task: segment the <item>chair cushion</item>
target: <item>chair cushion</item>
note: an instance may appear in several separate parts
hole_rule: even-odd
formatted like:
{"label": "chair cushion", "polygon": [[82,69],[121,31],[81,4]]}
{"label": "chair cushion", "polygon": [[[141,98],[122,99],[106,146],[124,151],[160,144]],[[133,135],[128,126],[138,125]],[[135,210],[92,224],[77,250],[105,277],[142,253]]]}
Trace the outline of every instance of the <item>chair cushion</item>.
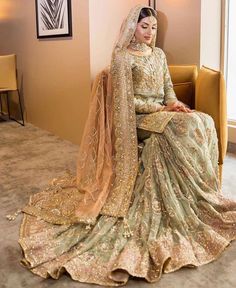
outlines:
{"label": "chair cushion", "polygon": [[196,65],[170,65],[168,66],[170,74],[174,87],[175,92],[178,99],[188,105],[192,108],[194,108],[195,102],[195,82],[197,77],[198,69]]}
{"label": "chair cushion", "polygon": [[218,138],[219,152],[219,164],[223,164],[223,159],[226,153],[227,145],[227,123],[226,100],[226,91],[224,78],[221,72],[202,66],[199,72],[196,84],[195,105],[195,109],[208,114],[214,119],[216,129]]}
{"label": "chair cushion", "polygon": [[8,90],[8,91],[12,91],[17,90],[16,71],[16,55],[14,54],[10,55],[1,55],[0,58],[0,88]]}
{"label": "chair cushion", "polygon": [[178,99],[179,100],[188,105],[189,107],[194,108],[194,86],[192,82],[186,82],[184,83],[178,83],[174,84],[174,90]]}

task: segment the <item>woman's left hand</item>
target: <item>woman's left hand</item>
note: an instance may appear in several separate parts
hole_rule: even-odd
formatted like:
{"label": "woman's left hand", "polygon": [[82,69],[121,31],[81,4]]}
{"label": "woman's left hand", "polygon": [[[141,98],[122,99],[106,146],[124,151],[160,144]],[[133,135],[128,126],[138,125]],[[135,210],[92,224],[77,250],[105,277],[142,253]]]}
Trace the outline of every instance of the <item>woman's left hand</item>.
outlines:
{"label": "woman's left hand", "polygon": [[167,105],[167,107],[170,106],[173,108],[171,109],[172,111],[183,112],[189,113],[193,111],[193,110],[190,109],[181,103],[182,102],[176,101],[178,102],[175,102],[169,105]]}

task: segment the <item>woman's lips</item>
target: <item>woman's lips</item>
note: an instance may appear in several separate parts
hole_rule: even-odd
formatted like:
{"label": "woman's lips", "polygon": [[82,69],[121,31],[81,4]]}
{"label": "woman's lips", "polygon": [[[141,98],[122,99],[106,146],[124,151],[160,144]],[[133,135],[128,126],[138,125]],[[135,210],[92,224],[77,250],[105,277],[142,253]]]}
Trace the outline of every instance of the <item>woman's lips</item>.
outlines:
{"label": "woman's lips", "polygon": [[145,36],[147,37],[143,37],[147,40],[151,40],[151,37]]}

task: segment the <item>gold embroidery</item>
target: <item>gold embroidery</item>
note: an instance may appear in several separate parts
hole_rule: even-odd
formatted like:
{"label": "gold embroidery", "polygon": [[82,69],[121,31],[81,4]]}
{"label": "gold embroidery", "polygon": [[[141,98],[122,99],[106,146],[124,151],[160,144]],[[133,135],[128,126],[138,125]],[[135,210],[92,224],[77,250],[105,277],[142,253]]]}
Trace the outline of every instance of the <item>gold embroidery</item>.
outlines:
{"label": "gold embroidery", "polygon": [[[138,145],[136,127],[135,108],[133,98],[134,96],[133,91],[131,67],[128,58],[128,53],[125,49],[116,53],[111,68],[113,83],[114,113],[113,120],[116,125],[115,136],[116,134],[115,151],[115,160],[116,166],[115,171],[116,175],[114,184],[102,209],[100,214],[118,217],[123,217],[125,216],[130,205],[130,201],[132,194],[138,170]],[[121,115],[120,111],[122,106],[122,111],[126,111],[126,115]],[[124,120],[125,125],[120,124]],[[125,127],[125,131],[121,130]]]}
{"label": "gold embroidery", "polygon": [[163,111],[161,112],[157,112],[145,115],[146,114],[138,115],[136,117],[136,126],[139,128],[150,131],[154,132],[161,133],[163,132],[166,126],[169,122],[174,116],[177,112],[167,112]]}
{"label": "gold embroidery", "polygon": [[137,113],[149,113],[156,112],[158,107],[160,108],[163,104],[169,101],[177,100],[173,87],[168,68],[165,55],[160,48],[154,47],[153,51],[150,55],[146,56],[138,56],[132,54],[129,56],[132,70],[134,93],[135,108]]}

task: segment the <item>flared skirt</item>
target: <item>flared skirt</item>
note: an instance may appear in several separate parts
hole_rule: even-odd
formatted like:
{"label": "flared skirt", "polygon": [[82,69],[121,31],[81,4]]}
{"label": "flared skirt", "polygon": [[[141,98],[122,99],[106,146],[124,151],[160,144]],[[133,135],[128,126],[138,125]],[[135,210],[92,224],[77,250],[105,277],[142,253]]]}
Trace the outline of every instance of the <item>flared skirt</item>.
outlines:
{"label": "flared skirt", "polygon": [[[71,275],[72,279],[82,282],[98,284],[108,286],[118,286],[126,284],[130,276],[145,278],[149,282],[157,282],[161,277],[162,273],[169,273],[179,269],[184,266],[195,267],[208,263],[218,258],[232,240],[236,239],[236,202],[223,196],[220,187],[218,173],[218,146],[216,133],[213,120],[209,115],[199,112],[174,114],[162,134],[139,130],[139,170],[134,189],[129,210],[126,219],[100,215],[94,225],[89,225],[81,223],[70,225],[58,225],[47,222],[41,217],[24,213],[19,242],[25,255],[22,263],[34,273],[45,278],[50,277],[57,279],[66,271]],[[31,205],[41,197],[39,192],[31,198]],[[69,209],[69,205],[66,201],[63,208]],[[47,201],[53,201],[49,194]]]}

